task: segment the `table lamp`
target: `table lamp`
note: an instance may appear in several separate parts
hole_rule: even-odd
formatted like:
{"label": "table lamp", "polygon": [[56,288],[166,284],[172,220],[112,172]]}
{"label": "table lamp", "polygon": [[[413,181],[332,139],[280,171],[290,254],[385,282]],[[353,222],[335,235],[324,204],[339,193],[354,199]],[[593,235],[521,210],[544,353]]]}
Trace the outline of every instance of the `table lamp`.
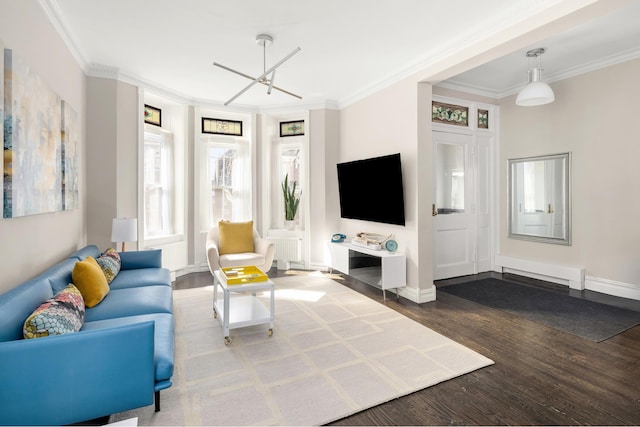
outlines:
{"label": "table lamp", "polygon": [[122,247],[121,251],[124,252],[125,250],[125,242],[137,241],[137,218],[114,218],[112,225],[112,234],[111,241],[115,243],[122,242]]}

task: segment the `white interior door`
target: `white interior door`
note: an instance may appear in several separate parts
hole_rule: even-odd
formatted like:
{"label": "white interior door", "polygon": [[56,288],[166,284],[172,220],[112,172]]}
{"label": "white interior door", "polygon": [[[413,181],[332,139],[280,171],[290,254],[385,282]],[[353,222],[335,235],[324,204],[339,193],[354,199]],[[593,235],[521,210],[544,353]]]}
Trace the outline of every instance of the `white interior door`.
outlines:
{"label": "white interior door", "polygon": [[492,208],[491,187],[492,153],[493,135],[479,133],[475,135],[437,131],[433,131],[432,136],[434,155],[434,181],[433,232],[434,276],[435,280],[478,273],[492,270]]}
{"label": "white interior door", "polygon": [[433,233],[434,237],[434,280],[471,274],[477,271],[476,260],[477,256],[476,249],[477,231],[475,181],[475,169],[472,157],[473,149],[473,136],[471,135],[432,131],[434,162],[435,166],[434,171]]}

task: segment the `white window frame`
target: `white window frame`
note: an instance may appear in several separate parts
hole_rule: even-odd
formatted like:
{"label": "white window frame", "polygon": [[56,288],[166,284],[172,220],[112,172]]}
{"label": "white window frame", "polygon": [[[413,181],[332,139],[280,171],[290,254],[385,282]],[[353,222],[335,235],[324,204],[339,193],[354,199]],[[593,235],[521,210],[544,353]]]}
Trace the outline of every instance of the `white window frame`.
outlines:
{"label": "white window frame", "polygon": [[[290,149],[299,149],[300,169],[299,174],[300,180],[298,182],[296,191],[301,198],[301,200],[295,220],[295,225],[297,228],[304,229],[305,221],[303,197],[307,196],[303,192],[306,182],[299,182],[306,179],[306,166],[305,143],[306,139],[301,135],[274,139],[273,144],[273,150],[274,154],[273,159],[273,169],[275,172],[274,176],[277,180],[277,196],[271,200],[277,200],[277,203],[271,205],[273,222],[271,228],[278,229],[285,228],[284,197],[282,193],[282,183],[285,177],[284,167],[282,162],[283,152]],[[289,182],[293,181],[290,176]]]}
{"label": "white window frame", "polygon": [[[219,135],[201,134],[200,141],[200,188],[199,207],[201,232],[205,232],[217,224],[220,219],[235,221],[246,221],[252,219],[252,201],[253,193],[251,167],[252,169],[251,146],[250,141],[245,138]],[[234,191],[238,199],[232,202],[231,216],[227,218],[213,218],[213,211],[211,203],[211,188],[208,151],[210,147],[233,149],[238,152],[236,175],[233,180],[239,183],[240,187],[235,187]]]}
{"label": "white window frame", "polygon": [[145,124],[143,134],[143,156],[146,156],[146,150],[148,142],[148,135],[157,138],[157,143],[161,144],[161,167],[162,173],[160,185],[168,197],[163,198],[161,221],[164,225],[160,232],[149,233],[149,227],[147,223],[147,186],[145,165],[146,161],[143,157],[143,201],[144,241],[148,243],[150,241],[155,241],[169,238],[177,234],[176,213],[176,183],[175,162],[176,156],[174,138],[173,132],[149,124]]}

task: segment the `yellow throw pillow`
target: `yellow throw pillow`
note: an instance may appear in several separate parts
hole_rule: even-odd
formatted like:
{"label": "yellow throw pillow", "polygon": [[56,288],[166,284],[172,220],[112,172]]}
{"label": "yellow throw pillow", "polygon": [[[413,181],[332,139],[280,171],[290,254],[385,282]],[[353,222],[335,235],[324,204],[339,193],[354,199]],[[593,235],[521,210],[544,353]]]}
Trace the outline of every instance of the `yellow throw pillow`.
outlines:
{"label": "yellow throw pillow", "polygon": [[76,262],[72,274],[73,284],[80,290],[87,308],[93,307],[102,301],[108,293],[110,289],[105,276],[101,268],[93,257],[89,256],[85,260]]}
{"label": "yellow throw pillow", "polygon": [[220,255],[229,254],[250,252],[254,252],[253,225],[253,221],[241,222],[220,221],[218,225],[219,229],[219,251]]}

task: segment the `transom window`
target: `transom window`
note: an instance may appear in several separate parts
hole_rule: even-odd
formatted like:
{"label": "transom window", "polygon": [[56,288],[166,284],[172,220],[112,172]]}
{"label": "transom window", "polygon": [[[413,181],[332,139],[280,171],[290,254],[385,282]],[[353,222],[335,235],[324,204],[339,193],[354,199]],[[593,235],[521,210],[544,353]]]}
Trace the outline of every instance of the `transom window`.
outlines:
{"label": "transom window", "polygon": [[243,136],[243,125],[242,121],[221,119],[212,118],[208,118],[202,117],[202,133],[205,134],[232,135],[230,136]]}

